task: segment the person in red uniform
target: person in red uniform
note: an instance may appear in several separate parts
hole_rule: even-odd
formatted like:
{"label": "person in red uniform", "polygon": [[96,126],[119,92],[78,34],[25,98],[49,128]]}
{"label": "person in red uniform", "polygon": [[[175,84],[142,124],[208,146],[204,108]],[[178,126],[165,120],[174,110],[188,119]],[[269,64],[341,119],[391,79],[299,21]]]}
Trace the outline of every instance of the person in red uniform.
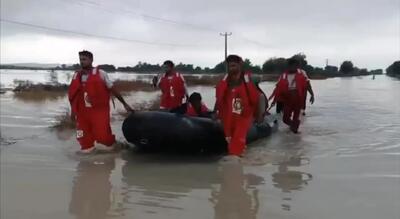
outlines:
{"label": "person in red uniform", "polygon": [[[175,71],[173,61],[167,60],[163,64],[166,69],[166,73],[162,75],[162,76],[158,81],[158,86],[161,90],[162,93],[161,98],[160,109],[166,110],[170,110],[180,106],[182,104],[185,97],[187,98],[188,94],[187,90],[183,76],[179,73]],[[156,77],[153,82],[157,81]]]}
{"label": "person in red uniform", "polygon": [[202,98],[200,93],[194,92],[190,95],[188,102],[183,104],[179,107],[170,110],[170,112],[179,114],[183,114],[188,116],[197,117],[205,117],[210,118],[212,117],[212,113],[208,108],[202,101]]}
{"label": "person in red uniform", "polygon": [[[307,79],[303,73],[299,68],[299,60],[292,58],[288,60],[288,69],[280,77],[278,82],[276,86],[275,94],[276,98],[283,102],[283,122],[290,126],[290,130],[295,133],[298,133],[298,129],[300,124],[299,118],[301,110],[303,106],[304,98],[307,88],[308,84]],[[312,104],[314,101],[314,97],[313,93],[310,100]]]}
{"label": "person in red uniform", "polygon": [[120,94],[115,88],[105,72],[97,67],[92,67],[93,59],[93,54],[88,51],[81,51],[79,54],[80,64],[82,69],[75,72],[69,88],[68,95],[71,107],[71,118],[76,121],[77,139],[81,146],[81,153],[91,153],[95,148],[95,142],[100,143],[100,145],[96,145],[96,148],[109,151],[113,149],[114,144],[116,141],[110,126],[110,98],[112,94],[120,101],[128,112],[133,112],[132,108],[128,105]]}
{"label": "person in red uniform", "polygon": [[222,122],[226,139],[228,143],[228,151],[229,155],[242,156],[246,146],[246,139],[247,133],[254,119],[254,115],[257,108],[260,94],[251,79],[251,73],[243,71],[243,61],[241,57],[236,55],[229,55],[226,60],[228,67],[228,73],[218,84],[216,88],[216,108],[218,117]]}

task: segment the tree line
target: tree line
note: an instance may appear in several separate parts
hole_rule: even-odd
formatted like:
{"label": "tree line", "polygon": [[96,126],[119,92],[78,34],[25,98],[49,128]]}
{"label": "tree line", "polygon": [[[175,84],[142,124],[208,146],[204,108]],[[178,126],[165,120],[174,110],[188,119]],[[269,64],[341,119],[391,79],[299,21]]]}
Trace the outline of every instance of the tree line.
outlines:
{"label": "tree line", "polygon": [[395,77],[399,77],[400,79],[400,60],[398,61],[396,61],[387,68],[386,71],[387,75]]}
{"label": "tree line", "polygon": [[[295,58],[299,60],[301,64],[301,68],[305,70],[310,76],[318,76],[318,75],[330,77],[339,76],[349,76],[377,74],[384,74],[382,69],[369,70],[365,68],[359,68],[353,64],[350,60],[343,61],[340,66],[336,66],[328,65],[323,68],[313,66],[308,63],[306,55],[302,53],[297,53],[290,58]],[[255,65],[248,59],[244,59],[244,68],[251,71],[256,74],[280,74],[287,68],[287,58],[281,57],[274,57],[267,60],[261,65]],[[145,62],[138,62],[138,64],[131,66],[117,67],[110,64],[103,64],[98,66],[102,69],[109,72],[116,72],[114,71],[125,72],[146,73],[163,72],[162,65],[158,64],[153,64]],[[208,73],[224,73],[226,66],[224,60],[213,67],[214,68],[207,67],[203,68],[199,66],[195,66],[192,64],[186,64],[180,63],[175,66],[176,70],[183,73],[207,74]],[[76,70],[80,68],[80,64],[69,65],[63,64],[52,69],[46,68],[29,68],[1,65],[0,68],[23,69],[32,69],[37,70],[41,69],[54,70]],[[400,61],[396,61],[386,69],[387,74],[393,76],[400,75]]]}
{"label": "tree line", "polygon": [[[300,53],[292,56],[291,58],[295,58],[299,60],[301,64],[301,68],[305,70],[310,76],[316,75],[335,76],[350,76],[359,75],[382,74],[384,70],[380,69],[369,70],[365,68],[360,68],[356,66],[349,60],[344,61],[340,66],[336,66],[328,65],[323,68],[310,65],[305,54]],[[254,64],[248,59],[244,59],[244,69],[252,71],[255,74],[281,74],[287,67],[287,58],[281,57],[274,57],[265,61],[262,66]],[[123,72],[152,73],[153,72],[162,72],[162,65],[143,62],[139,62],[136,66],[116,67],[113,65],[99,65],[99,67],[106,71],[112,72],[116,71]],[[186,64],[180,63],[175,66],[176,70],[183,73],[194,73],[198,74],[215,73],[224,73],[226,66],[224,61],[220,62],[212,68],[208,67],[202,68],[199,66],[195,66],[191,64]]]}

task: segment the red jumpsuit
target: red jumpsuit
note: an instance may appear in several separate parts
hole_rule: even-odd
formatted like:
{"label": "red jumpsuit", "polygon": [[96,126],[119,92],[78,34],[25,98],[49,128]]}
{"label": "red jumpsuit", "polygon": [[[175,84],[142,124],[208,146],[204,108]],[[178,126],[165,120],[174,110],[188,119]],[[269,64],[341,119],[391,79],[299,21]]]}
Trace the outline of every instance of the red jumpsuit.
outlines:
{"label": "red jumpsuit", "polygon": [[170,110],[180,106],[182,103],[186,93],[185,87],[185,83],[183,77],[180,73],[174,72],[169,75],[164,74],[160,80],[159,85],[160,88],[162,93],[161,98],[160,108],[163,109]]}
{"label": "red jumpsuit", "polygon": [[293,132],[297,132],[300,122],[299,118],[301,109],[302,109],[304,100],[304,96],[306,89],[307,84],[307,80],[301,71],[297,71],[294,76],[294,80],[289,83],[295,83],[294,88],[289,89],[288,72],[284,72],[280,78],[277,85],[276,90],[276,97],[283,101],[284,107],[283,120],[286,124],[290,126],[290,127]]}
{"label": "red jumpsuit", "polygon": [[224,132],[228,142],[228,153],[231,155],[241,156],[245,149],[247,133],[254,119],[253,115],[258,103],[259,93],[257,89],[250,79],[250,73],[244,73],[244,80],[239,86],[232,88],[228,88],[227,76],[221,81],[219,83],[216,88],[216,99],[218,115],[223,124]]}
{"label": "red jumpsuit", "polygon": [[112,133],[110,125],[110,107],[109,103],[110,97],[110,91],[107,87],[104,80],[102,79],[98,68],[94,68],[88,75],[86,82],[81,80],[83,73],[80,71],[76,72],[72,80],[69,88],[68,95],[71,106],[71,110],[75,113],[76,117],[77,139],[81,145],[81,149],[88,149],[93,147],[95,142],[110,146],[115,143],[115,137]]}

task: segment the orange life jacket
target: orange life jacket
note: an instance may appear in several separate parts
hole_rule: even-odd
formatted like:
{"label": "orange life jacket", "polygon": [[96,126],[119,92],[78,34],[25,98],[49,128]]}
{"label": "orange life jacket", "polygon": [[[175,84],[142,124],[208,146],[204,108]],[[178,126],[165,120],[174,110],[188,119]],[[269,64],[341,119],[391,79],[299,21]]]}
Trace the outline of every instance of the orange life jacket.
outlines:
{"label": "orange life jacket", "polygon": [[218,115],[221,120],[226,121],[230,120],[233,114],[239,115],[243,117],[252,117],[257,107],[258,99],[260,94],[258,90],[255,86],[250,79],[251,73],[246,71],[243,75],[243,80],[239,86],[233,88],[229,88],[227,80],[228,76],[227,74],[218,84],[216,88],[216,104]]}
{"label": "orange life jacket", "polygon": [[[287,101],[287,96],[289,92],[289,89],[288,72],[284,72],[279,79],[274,92],[277,99],[281,101]],[[297,69],[299,70],[295,73],[295,77],[294,79],[296,83],[296,89],[300,98],[303,99],[306,92],[307,84],[307,79],[304,75],[300,69]]]}
{"label": "orange life jacket", "polygon": [[183,99],[185,96],[185,87],[183,78],[181,74],[177,72],[173,72],[172,74],[168,76],[169,75],[164,74],[160,80],[159,86],[162,92],[161,99],[160,107],[166,109],[172,109],[178,107],[182,104]]}
{"label": "orange life jacket", "polygon": [[71,109],[74,113],[78,112],[81,106],[85,106],[85,102],[90,103],[91,107],[96,108],[109,108],[109,104],[111,93],[107,87],[104,81],[100,75],[100,71],[98,67],[92,69],[91,73],[88,73],[88,77],[86,82],[82,82],[81,79],[83,74],[83,70],[76,71],[72,79],[71,83],[69,87],[68,94],[69,101],[71,105]]}

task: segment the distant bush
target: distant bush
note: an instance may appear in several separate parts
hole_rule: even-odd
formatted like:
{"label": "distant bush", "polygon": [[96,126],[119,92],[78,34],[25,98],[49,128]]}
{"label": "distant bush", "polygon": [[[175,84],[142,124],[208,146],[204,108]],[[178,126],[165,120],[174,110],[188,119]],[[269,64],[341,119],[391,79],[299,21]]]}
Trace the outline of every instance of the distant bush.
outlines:
{"label": "distant bush", "polygon": [[400,61],[395,61],[394,63],[389,66],[386,70],[387,75],[392,76],[400,77]]}

